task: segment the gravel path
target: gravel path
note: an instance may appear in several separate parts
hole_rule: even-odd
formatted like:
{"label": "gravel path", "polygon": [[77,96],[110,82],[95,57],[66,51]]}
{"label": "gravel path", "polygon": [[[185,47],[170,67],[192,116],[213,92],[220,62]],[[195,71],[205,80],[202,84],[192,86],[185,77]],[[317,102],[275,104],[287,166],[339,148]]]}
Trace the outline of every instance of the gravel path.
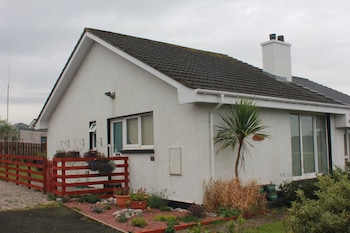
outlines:
{"label": "gravel path", "polygon": [[0,211],[8,210],[13,209],[20,209],[24,208],[33,207],[39,204],[45,204],[49,202],[46,195],[41,192],[33,190],[21,185],[17,185],[11,182],[7,182],[3,180],[0,180]]}

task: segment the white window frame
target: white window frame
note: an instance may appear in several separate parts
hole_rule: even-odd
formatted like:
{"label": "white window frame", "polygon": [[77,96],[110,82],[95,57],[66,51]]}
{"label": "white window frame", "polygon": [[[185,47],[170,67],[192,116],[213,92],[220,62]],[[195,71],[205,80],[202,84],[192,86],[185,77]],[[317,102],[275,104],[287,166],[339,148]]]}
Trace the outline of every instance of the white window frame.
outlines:
{"label": "white window frame", "polygon": [[[299,176],[293,176],[293,180],[297,180],[313,178],[317,177],[317,174],[324,174],[318,171],[318,151],[317,146],[316,119],[317,115],[297,114],[290,114],[293,115],[297,115],[299,120],[299,130],[300,134],[299,136],[301,163],[301,175]],[[314,166],[315,170],[314,172],[306,173],[304,171],[304,161],[302,147],[303,149],[302,132],[302,125],[300,120],[302,116],[307,116],[312,117],[313,138],[314,160]],[[325,118],[325,123],[324,121],[326,132],[325,131],[326,140],[326,147],[327,155],[329,155],[328,140],[326,117]],[[329,171],[329,166],[328,169]]]}
{"label": "white window frame", "polygon": [[[113,124],[117,122],[122,122],[122,131],[123,151],[134,150],[153,150],[154,148],[154,142],[153,140],[153,145],[142,145],[142,117],[145,116],[149,116],[151,115],[153,119],[153,113],[149,113],[147,114],[143,114],[131,116],[123,118],[119,118],[114,120],[111,120],[110,125],[112,134],[111,137],[112,142],[114,140],[113,129]],[[134,119],[137,118],[138,126],[138,133],[137,131],[138,137],[138,143],[136,144],[128,144],[127,141],[127,120]],[[111,142],[112,146],[115,143]],[[112,151],[114,151],[114,148],[112,148]],[[153,135],[153,139],[154,141],[154,137]]]}
{"label": "white window frame", "polygon": [[95,122],[91,122],[89,129],[89,134],[92,138],[91,140],[92,146],[91,144],[92,149],[96,149],[97,147],[97,134],[96,136],[97,123]]}

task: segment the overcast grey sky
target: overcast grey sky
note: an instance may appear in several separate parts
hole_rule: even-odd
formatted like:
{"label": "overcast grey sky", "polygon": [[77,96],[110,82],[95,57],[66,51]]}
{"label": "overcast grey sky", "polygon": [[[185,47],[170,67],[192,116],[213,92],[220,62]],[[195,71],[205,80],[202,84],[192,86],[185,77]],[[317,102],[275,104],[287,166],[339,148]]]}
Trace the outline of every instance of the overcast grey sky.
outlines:
{"label": "overcast grey sky", "polygon": [[159,0],[73,0],[50,1],[46,0],[0,0],[0,117],[6,120],[6,97],[8,80],[10,80],[10,104],[9,119],[11,123],[23,122],[28,124],[37,117],[54,84],[63,68],[85,27],[100,29],[155,40],[226,54],[255,66],[262,68],[261,42],[268,40],[268,34],[273,33],[285,36],[285,41],[292,44],[292,71],[293,75],[307,78],[350,95],[350,1],[346,0],[331,1],[327,0],[296,0],[292,1],[272,0],[180,0],[173,1]]}

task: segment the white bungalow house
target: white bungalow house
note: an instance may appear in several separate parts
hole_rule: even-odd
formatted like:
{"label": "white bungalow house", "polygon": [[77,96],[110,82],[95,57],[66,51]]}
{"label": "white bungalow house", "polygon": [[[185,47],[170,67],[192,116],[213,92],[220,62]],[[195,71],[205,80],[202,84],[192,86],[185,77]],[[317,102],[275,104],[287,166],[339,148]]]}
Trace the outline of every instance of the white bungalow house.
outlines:
{"label": "white bungalow house", "polygon": [[254,179],[263,184],[272,182],[278,184],[284,181],[309,178],[328,171],[336,166],[344,167],[348,145],[344,145],[347,130],[350,126],[349,121],[350,106],[341,101],[303,86],[292,80],[290,49],[291,44],[285,42],[283,36],[276,37],[272,33],[269,40],[261,44],[263,52],[263,69],[252,66],[229,56],[115,33],[86,28],[52,90],[39,116],[36,128],[48,130],[48,156],[52,157],[57,150],[79,150],[84,153],[93,147],[109,156],[125,155],[129,157],[130,184],[132,188],[145,187],[148,191],[166,189],[169,199],[178,201],[202,203],[203,182],[212,179],[226,179],[234,177],[234,153],[229,149],[217,153],[218,146],[212,141],[216,131],[215,126],[221,123],[218,113],[225,111],[228,106],[243,98],[253,100],[256,105],[260,107],[263,123],[271,137],[262,141],[251,141],[254,146],[246,158],[245,169],[240,169],[240,177],[244,180]]}

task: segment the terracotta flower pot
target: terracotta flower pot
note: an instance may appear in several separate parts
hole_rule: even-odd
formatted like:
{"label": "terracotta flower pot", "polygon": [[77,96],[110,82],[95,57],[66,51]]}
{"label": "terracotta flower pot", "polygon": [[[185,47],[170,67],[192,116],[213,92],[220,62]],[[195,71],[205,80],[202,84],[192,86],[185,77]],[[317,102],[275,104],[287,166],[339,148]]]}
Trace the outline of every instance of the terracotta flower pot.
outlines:
{"label": "terracotta flower pot", "polygon": [[118,207],[124,208],[127,207],[130,201],[130,195],[115,195],[116,199],[116,203]]}
{"label": "terracotta flower pot", "polygon": [[143,210],[147,208],[147,200],[143,200],[141,201],[131,201],[130,204],[130,208],[135,209],[141,209]]}

